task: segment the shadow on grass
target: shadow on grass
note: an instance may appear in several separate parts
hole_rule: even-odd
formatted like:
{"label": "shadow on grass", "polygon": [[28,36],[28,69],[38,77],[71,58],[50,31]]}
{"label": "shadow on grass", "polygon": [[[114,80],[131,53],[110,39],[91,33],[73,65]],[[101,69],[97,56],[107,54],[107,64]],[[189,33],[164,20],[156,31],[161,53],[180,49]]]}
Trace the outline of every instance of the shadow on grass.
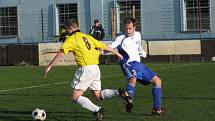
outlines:
{"label": "shadow on grass", "polygon": [[[54,111],[50,112],[45,112],[47,113],[47,117],[46,121],[91,121],[95,120],[95,115],[94,117],[92,113],[90,116],[90,113],[80,112],[72,112],[72,113],[60,111]],[[6,110],[8,111],[0,111],[0,121],[32,121],[31,113],[33,112],[27,111],[10,111]]]}
{"label": "shadow on grass", "polygon": [[119,115],[119,116],[123,115],[130,116],[136,116],[134,115],[139,116],[152,116],[152,114],[150,113],[135,113],[137,112],[133,113],[129,113],[125,112],[119,113],[112,113],[108,112],[109,114],[110,116],[110,114],[114,116],[115,115]]}
{"label": "shadow on grass", "polygon": [[[73,111],[75,112],[57,111],[52,111],[48,112],[45,113],[47,113],[47,117],[46,121],[94,121],[95,119],[95,115],[94,117],[93,113],[89,112]],[[6,110],[8,111],[0,111],[0,121],[32,121],[31,114],[31,112],[29,111],[10,111]],[[115,112],[107,112],[104,116],[104,121],[115,121],[116,119],[119,120],[121,116],[123,120],[124,118],[125,120],[125,116],[127,120],[133,120],[132,117],[140,117],[145,116],[149,117],[153,116],[149,113],[127,113],[121,112],[123,113]]]}
{"label": "shadow on grass", "polygon": [[52,112],[48,112],[46,113],[50,116],[46,118],[49,120],[52,121],[54,120],[55,121],[90,121],[95,120],[95,115],[94,117],[93,113],[82,112],[80,111],[71,112],[55,111],[50,111]]}

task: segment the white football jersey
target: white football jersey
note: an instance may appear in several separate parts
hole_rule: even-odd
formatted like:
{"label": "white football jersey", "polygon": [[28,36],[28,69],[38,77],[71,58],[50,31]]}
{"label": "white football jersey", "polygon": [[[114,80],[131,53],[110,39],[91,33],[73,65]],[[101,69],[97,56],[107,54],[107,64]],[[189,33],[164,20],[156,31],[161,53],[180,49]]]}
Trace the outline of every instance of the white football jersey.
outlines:
{"label": "white football jersey", "polygon": [[135,31],[133,36],[129,37],[125,35],[127,34],[123,34],[116,37],[114,42],[110,43],[112,44],[108,46],[111,48],[117,48],[120,54],[122,54],[123,58],[123,61],[124,59],[127,63],[130,62],[135,61],[140,62],[140,54],[143,54],[145,52],[142,48],[141,43],[141,35],[140,33]]}

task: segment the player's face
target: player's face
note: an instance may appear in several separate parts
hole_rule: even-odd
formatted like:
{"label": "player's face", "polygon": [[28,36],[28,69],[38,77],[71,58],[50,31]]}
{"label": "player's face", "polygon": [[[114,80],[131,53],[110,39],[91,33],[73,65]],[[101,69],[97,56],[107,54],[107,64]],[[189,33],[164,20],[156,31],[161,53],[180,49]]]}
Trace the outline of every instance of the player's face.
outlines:
{"label": "player's face", "polygon": [[124,31],[127,36],[133,36],[135,31],[135,25],[134,27],[133,23],[129,23],[129,24],[124,25]]}
{"label": "player's face", "polygon": [[96,27],[99,26],[99,22],[98,21],[95,25]]}
{"label": "player's face", "polygon": [[66,29],[67,33],[71,34],[73,31],[72,27],[66,27]]}

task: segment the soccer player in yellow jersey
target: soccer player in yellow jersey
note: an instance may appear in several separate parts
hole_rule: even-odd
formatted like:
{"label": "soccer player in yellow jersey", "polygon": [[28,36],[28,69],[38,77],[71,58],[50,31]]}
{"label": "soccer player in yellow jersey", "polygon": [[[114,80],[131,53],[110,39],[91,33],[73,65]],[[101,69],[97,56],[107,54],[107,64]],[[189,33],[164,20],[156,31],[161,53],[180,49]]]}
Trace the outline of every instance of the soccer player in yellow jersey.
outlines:
{"label": "soccer player in yellow jersey", "polygon": [[102,108],[92,103],[88,98],[83,96],[83,93],[89,88],[97,99],[104,99],[119,96],[119,94],[118,90],[114,90],[106,89],[101,91],[100,70],[98,65],[99,63],[99,57],[101,50],[106,50],[115,54],[121,59],[123,59],[122,58],[121,54],[120,54],[99,41],[98,41],[89,35],[80,32],[79,27],[78,21],[74,19],[71,19],[66,25],[66,29],[69,34],[70,32],[70,35],[65,41],[61,47],[60,52],[58,52],[54,58],[46,68],[45,67],[44,73],[44,77],[47,77],[46,76],[51,69],[53,65],[54,65],[58,62],[59,58],[61,58],[66,54],[70,52],[73,52],[76,62],[79,67],[76,71],[71,85],[72,85],[73,89],[71,97],[73,102],[80,104],[82,107],[94,112],[97,121],[102,120],[102,117],[104,113],[104,108]]}

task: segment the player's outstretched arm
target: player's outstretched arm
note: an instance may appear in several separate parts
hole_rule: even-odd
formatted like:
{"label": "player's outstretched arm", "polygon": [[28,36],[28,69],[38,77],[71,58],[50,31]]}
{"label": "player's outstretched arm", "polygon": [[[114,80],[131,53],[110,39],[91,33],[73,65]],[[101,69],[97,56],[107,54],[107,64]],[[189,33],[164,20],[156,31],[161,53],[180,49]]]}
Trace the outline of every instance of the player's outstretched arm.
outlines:
{"label": "player's outstretched arm", "polygon": [[44,72],[44,78],[45,78],[50,70],[51,70],[52,66],[54,66],[59,60],[59,59],[64,57],[64,53],[62,52],[58,52],[54,58],[45,69]]}
{"label": "player's outstretched arm", "polygon": [[108,47],[104,50],[106,50],[113,53],[119,57],[121,61],[123,58],[123,56],[119,53],[113,49],[109,47]]}

